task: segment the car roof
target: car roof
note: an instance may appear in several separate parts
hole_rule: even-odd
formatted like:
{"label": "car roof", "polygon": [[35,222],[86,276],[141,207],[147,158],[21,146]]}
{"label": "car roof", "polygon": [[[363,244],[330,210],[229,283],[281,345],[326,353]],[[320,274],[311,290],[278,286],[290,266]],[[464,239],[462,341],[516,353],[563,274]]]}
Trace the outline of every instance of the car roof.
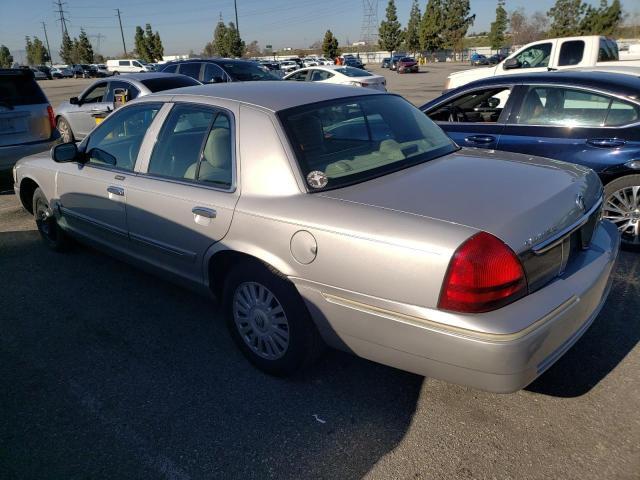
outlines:
{"label": "car roof", "polygon": [[168,62],[164,65],[174,64],[189,63],[213,62],[211,63],[256,63],[252,60],[240,59],[222,58],[200,58],[181,60],[176,60]]}
{"label": "car roof", "polygon": [[127,74],[123,74],[116,76],[110,77],[110,80],[125,80],[136,81],[140,82],[146,80],[158,78],[168,78],[172,76],[184,76],[180,74],[161,72],[142,72],[140,73]]}
{"label": "car roof", "polygon": [[303,105],[341,98],[345,98],[383,93],[373,89],[359,88],[334,84],[321,84],[309,82],[261,81],[259,82],[234,82],[187,87],[160,92],[145,97],[146,100],[151,99],[155,96],[171,94],[177,96],[186,96],[218,98],[256,106],[275,112]]}
{"label": "car roof", "polygon": [[534,83],[559,84],[604,90],[634,99],[640,99],[640,78],[636,76],[622,73],[613,73],[609,71],[575,71],[561,70],[548,72],[515,74],[491,77],[475,81],[460,87],[460,90],[486,85],[487,86],[508,83],[525,84]]}

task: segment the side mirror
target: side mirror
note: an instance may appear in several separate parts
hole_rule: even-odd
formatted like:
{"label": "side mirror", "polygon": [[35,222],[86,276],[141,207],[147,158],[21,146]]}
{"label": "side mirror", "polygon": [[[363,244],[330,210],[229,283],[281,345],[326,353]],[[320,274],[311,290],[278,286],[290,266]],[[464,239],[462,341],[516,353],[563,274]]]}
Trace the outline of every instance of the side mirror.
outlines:
{"label": "side mirror", "polygon": [[107,152],[98,148],[93,148],[88,152],[87,157],[92,159],[98,162],[107,164],[115,166],[118,163],[115,157]]}
{"label": "side mirror", "polygon": [[69,99],[69,103],[73,105],[79,105],[80,103],[79,98],[77,97],[72,97]]}
{"label": "side mirror", "polygon": [[509,58],[504,61],[503,65],[503,69],[507,70],[512,69],[520,68],[522,66],[521,65],[520,61],[516,58]]}
{"label": "side mirror", "polygon": [[74,142],[68,143],[58,144],[53,147],[51,151],[51,156],[54,161],[58,163],[67,163],[77,161],[78,157],[78,151],[77,147]]}

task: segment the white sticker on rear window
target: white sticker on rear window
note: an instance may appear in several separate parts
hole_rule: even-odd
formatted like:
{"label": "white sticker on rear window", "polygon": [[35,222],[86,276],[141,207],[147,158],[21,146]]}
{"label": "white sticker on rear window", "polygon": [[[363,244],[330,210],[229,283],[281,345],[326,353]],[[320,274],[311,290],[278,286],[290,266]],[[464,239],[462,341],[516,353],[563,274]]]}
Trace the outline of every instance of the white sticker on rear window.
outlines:
{"label": "white sticker on rear window", "polygon": [[311,187],[316,189],[323,188],[327,185],[328,179],[325,173],[321,171],[316,170],[309,173],[306,178],[308,183]]}

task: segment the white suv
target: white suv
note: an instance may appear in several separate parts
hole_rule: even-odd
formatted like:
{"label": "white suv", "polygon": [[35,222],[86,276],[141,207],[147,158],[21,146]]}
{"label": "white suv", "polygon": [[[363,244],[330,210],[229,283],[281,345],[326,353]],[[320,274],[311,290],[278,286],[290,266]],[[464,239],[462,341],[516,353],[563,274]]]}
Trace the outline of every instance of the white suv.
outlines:
{"label": "white suv", "polygon": [[152,67],[147,66],[145,63],[140,60],[136,59],[121,59],[117,60],[107,60],[107,70],[115,75],[122,73],[132,73],[149,72],[154,71]]}

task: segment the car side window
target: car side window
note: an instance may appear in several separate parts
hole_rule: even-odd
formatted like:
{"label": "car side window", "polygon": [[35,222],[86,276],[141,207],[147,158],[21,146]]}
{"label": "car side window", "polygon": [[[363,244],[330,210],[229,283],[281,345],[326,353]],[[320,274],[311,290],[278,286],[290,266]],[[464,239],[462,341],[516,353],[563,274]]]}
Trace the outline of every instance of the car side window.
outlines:
{"label": "car side window", "polygon": [[333,74],[327,71],[321,70],[313,70],[311,76],[311,81],[321,81],[328,80],[329,78],[333,77]]}
{"label": "car side window", "polygon": [[92,88],[82,99],[82,103],[96,103],[103,102],[107,92],[107,82],[101,83]]}
{"label": "car side window", "polygon": [[129,61],[125,61],[121,60],[119,62],[119,66],[130,66],[130,62]]}
{"label": "car side window", "polygon": [[640,107],[617,99],[613,99],[610,106],[605,122],[605,126],[622,126],[637,122],[640,120]]}
{"label": "car side window", "polygon": [[233,165],[232,160],[231,121],[228,115],[216,109],[189,105],[177,105],[172,110],[165,122],[149,162],[148,173],[170,178],[196,181],[227,189],[232,186]]}
{"label": "car side window", "polygon": [[438,107],[427,114],[432,120],[439,122],[493,123],[497,122],[508,100],[510,93],[510,87],[503,86],[489,89],[476,90],[458,97]]}
{"label": "car side window", "polygon": [[524,68],[547,67],[548,65],[552,47],[552,43],[545,43],[532,46],[524,50],[515,57],[519,61],[520,68]]}
{"label": "car side window", "polygon": [[565,41],[562,45],[560,49],[559,59],[558,64],[560,66],[566,66],[577,65],[582,61],[585,45],[584,41],[580,40],[574,40],[572,41]]}
{"label": "car side window", "polygon": [[223,69],[217,65],[213,63],[205,63],[205,66],[202,81],[204,83],[220,83],[226,81],[226,75]]}
{"label": "car side window", "polygon": [[521,124],[576,127],[603,126],[612,99],[607,96],[586,91],[561,87],[530,87],[524,98],[517,117],[517,123]]}
{"label": "car side window", "polygon": [[197,80],[199,80],[200,69],[202,64],[198,62],[194,63],[185,63],[180,65],[179,72],[181,74],[189,76]]}
{"label": "car side window", "polygon": [[175,73],[177,72],[177,68],[179,66],[175,65],[176,64],[168,66],[162,70],[162,72],[167,73]]}
{"label": "car side window", "polygon": [[146,103],[120,109],[110,116],[90,134],[85,151],[87,152],[89,165],[95,165],[110,166],[121,169],[132,171],[134,167],[143,138],[161,106],[160,104],[150,104]]}
{"label": "car side window", "polygon": [[111,81],[109,84],[109,90],[106,96],[104,101],[109,102],[114,102],[114,94],[116,89],[122,89],[126,90],[127,94],[127,101],[135,99],[140,93],[138,89],[132,84],[128,82],[122,81]]}
{"label": "car side window", "polygon": [[287,79],[287,80],[294,81],[306,81],[308,72],[306,71],[302,71],[296,73]]}

